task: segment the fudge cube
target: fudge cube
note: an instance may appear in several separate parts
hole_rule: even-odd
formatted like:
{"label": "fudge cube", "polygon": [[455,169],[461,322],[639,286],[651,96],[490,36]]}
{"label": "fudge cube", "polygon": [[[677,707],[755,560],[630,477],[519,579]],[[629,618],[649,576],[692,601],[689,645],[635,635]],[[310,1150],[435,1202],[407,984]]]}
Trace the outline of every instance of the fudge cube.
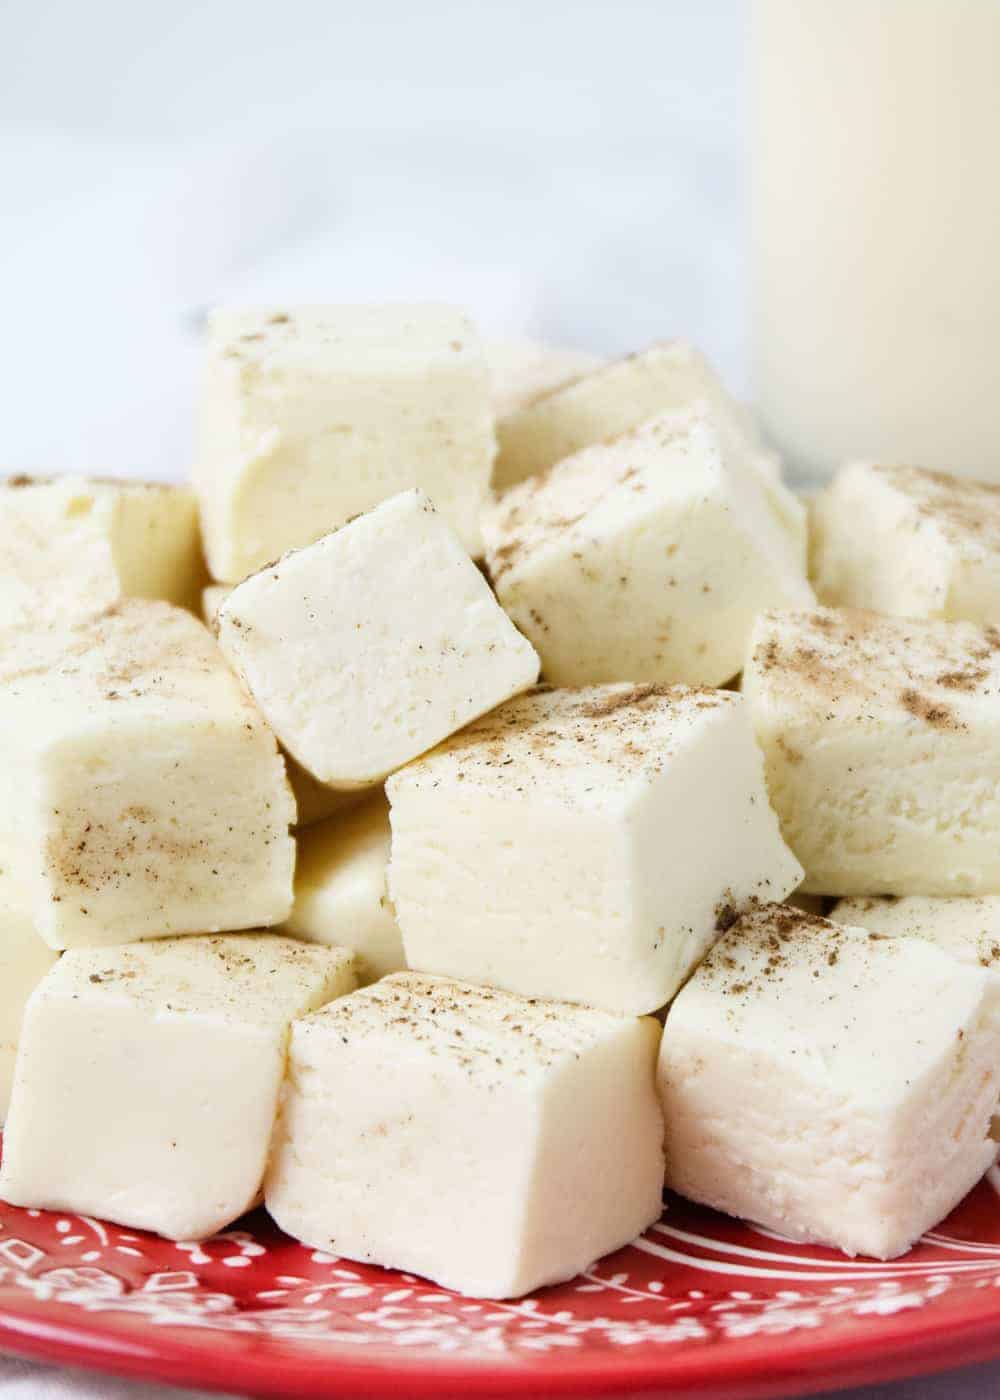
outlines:
{"label": "fudge cube", "polygon": [[534,651],[509,620],[449,526],[419,490],[399,494],[333,534],[288,555],[236,587],[222,605],[217,616],[219,643],[286,749],[317,781],[346,790],[371,786],[460,727],[536,681],[540,664]]}
{"label": "fudge cube", "polygon": [[532,341],[498,340],[485,342],[483,348],[491,382],[493,408],[497,418],[503,418],[541,396],[599,368],[603,362],[599,357],[586,352],[552,347]]}
{"label": "fudge cube", "polygon": [[713,368],[693,346],[681,340],[670,340],[599,367],[534,398],[500,420],[497,426],[499,449],[493,485],[503,491],[584,448],[636,428],[649,419],[707,404],[756,445],[761,474],[774,476],[778,470],[776,460],[761,449],[755,428],[745,408],[730,396]]}
{"label": "fudge cube", "polygon": [[1000,619],[1000,487],[913,467],[855,463],[841,468],[830,485],[813,499],[810,509],[812,569],[821,601],[832,606],[855,607],[893,615],[984,622]]}
{"label": "fudge cube", "polygon": [[[331,816],[351,803],[353,799],[351,795],[338,792],[317,781],[288,754],[284,752],[287,777],[295,799],[296,811],[296,825],[302,828]],[[202,614],[207,625],[214,631],[219,610],[224,600],[232,590],[231,585],[210,585],[202,591]]]}
{"label": "fudge cube", "polygon": [[201,1239],[230,1224],[258,1201],[284,1072],[290,1021],[355,988],[351,954],[342,950],[314,947],[275,935],[244,933],[162,940],[110,949],[78,949],[65,954],[35,991],[25,1014],[0,1172],[0,1196],[14,1205],[85,1213],[180,1240]]}
{"label": "fudge cube", "polygon": [[384,794],[380,793],[357,804],[351,811],[313,825],[298,837],[293,910],[283,927],[295,937],[324,944],[336,944],[354,950],[361,976],[370,981],[406,967],[401,934],[387,888],[387,869],[390,852],[390,829],[388,807]]}
{"label": "fudge cube", "polygon": [[217,311],[211,318],[195,480],[210,571],[219,582],[237,582],[290,549],[308,544],[402,490],[420,486],[432,497],[471,554],[480,552],[479,511],[487,496],[495,450],[489,376],[474,330],[463,314],[445,306],[319,306],[264,310]]}
{"label": "fudge cube", "polygon": [[53,948],[119,943],[168,934],[236,929],[281,922],[291,908],[294,846],[288,830],[295,811],[276,742],[201,622],[163,602],[129,600],[103,613],[77,621],[7,630],[0,665],[0,840],[16,906]]}
{"label": "fudge cube", "polygon": [[500,603],[538,650],[546,680],[562,686],[625,680],[720,685],[742,668],[748,636],[756,613],[767,607],[809,607],[815,602],[799,554],[770,500],[781,484],[766,486],[749,461],[745,441],[727,430],[726,422],[711,410],[654,418],[636,430],[579,452],[509,491],[483,516],[487,563]]}
{"label": "fudge cube", "polygon": [[729,692],[648,684],[537,691],[498,708],[389,781],[392,838],[389,882],[409,967],[536,996],[550,996],[619,1012],[648,1013],[667,1002],[727,923],[754,899],[781,899],[798,885],[802,870],[782,841],[764,787],[762,763],[741,697]]}
{"label": "fudge cube", "polygon": [[633,1019],[402,972],[293,1025],[290,1075],[265,1186],[267,1208],[282,1229],[314,1248],[427,1276],[447,1287],[477,1297],[511,1297],[572,1277],[604,1254],[627,1244],[661,1215],[662,1127],[653,1080],[660,1027],[653,1018]]}
{"label": "fudge cube", "polygon": [[0,892],[0,1125],[4,1120],[8,1108],[16,1054],[25,1006],[35,987],[50,969],[58,956],[39,936],[30,920],[11,906],[4,887]]}
{"label": "fudge cube", "polygon": [[194,495],[187,489],[169,485],[68,476],[57,478],[15,476],[0,482],[0,627],[64,620],[99,611],[126,598],[159,598],[193,609],[205,576]]}
{"label": "fudge cube", "polygon": [[828,916],[837,923],[863,927],[880,936],[923,939],[960,962],[1000,971],[1000,896],[969,896],[947,897],[913,896],[899,898],[870,896],[859,896],[838,900]]}
{"label": "fudge cube", "polygon": [[755,627],[742,684],[766,762],[768,788],[786,840],[806,869],[805,891],[828,895],[875,894],[946,895],[1000,893],[1000,707],[1000,630],[963,623],[889,618],[870,613],[821,609],[810,613],[763,613]]}
{"label": "fudge cube", "polygon": [[770,906],[746,915],[720,940],[669,1008],[657,1071],[666,1124],[667,1185],[693,1199],[789,1236],[887,1260],[900,1254],[951,1210],[992,1164],[998,1151],[989,1129],[1000,1083],[1000,980],[984,970],[961,966],[925,942],[873,938],[865,929],[844,927],[787,907]]}

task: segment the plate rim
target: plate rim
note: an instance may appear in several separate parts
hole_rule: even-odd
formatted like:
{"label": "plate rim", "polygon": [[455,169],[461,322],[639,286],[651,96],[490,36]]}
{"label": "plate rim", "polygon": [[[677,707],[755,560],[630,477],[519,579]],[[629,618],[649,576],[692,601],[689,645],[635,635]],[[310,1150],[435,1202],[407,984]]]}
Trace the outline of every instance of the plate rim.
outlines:
{"label": "plate rim", "polygon": [[361,1386],[366,1400],[400,1400],[400,1386],[406,1384],[406,1400],[441,1400],[447,1386],[477,1400],[537,1400],[539,1394],[606,1400],[626,1394],[700,1397],[704,1400],[768,1400],[892,1381],[1000,1359],[1000,1299],[990,1292],[960,1316],[929,1317],[922,1309],[881,1318],[870,1337],[845,1339],[816,1334],[750,1337],[718,1348],[642,1356],[559,1355],[540,1367],[525,1357],[485,1361],[443,1356],[370,1356],[292,1345],[275,1338],[247,1337],[243,1354],[234,1358],[232,1345],[214,1349],[211,1328],[189,1338],[176,1326],[142,1330],[105,1313],[99,1327],[81,1322],[70,1305],[53,1300],[26,1299],[23,1307],[10,1307],[0,1299],[0,1352],[33,1360],[189,1388],[274,1400],[294,1394],[297,1400],[356,1400]]}

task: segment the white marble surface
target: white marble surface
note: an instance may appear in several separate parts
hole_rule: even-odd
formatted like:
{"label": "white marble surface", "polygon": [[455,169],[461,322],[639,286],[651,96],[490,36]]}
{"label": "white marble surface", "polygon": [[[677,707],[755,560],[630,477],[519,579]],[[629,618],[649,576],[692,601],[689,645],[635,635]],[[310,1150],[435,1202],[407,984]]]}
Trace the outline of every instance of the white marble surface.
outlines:
{"label": "white marble surface", "polygon": [[[628,350],[660,334],[683,333],[702,343],[741,393],[746,390],[743,282],[741,70],[744,0],[482,0],[363,0],[220,0],[137,6],[132,0],[35,0],[0,11],[0,291],[2,295],[0,468],[49,470],[80,468],[169,478],[189,461],[199,322],[205,306],[219,300],[443,298],[466,303],[491,334],[532,335],[606,353]],[[179,1393],[0,1360],[2,1400],[122,1400]],[[864,1391],[865,1400],[968,1400],[1000,1391],[1000,1367]]]}

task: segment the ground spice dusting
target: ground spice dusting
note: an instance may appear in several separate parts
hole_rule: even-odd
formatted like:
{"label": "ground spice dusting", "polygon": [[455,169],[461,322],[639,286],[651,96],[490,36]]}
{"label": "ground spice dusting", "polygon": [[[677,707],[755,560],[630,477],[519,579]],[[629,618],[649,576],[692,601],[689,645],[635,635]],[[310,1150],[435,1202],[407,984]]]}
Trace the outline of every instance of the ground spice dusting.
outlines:
{"label": "ground spice dusting", "polygon": [[513,1075],[523,1075],[533,1068],[549,1068],[570,1054],[575,1058],[620,1019],[610,1014],[585,1007],[534,998],[415,973],[396,974],[325,1007],[309,1019],[319,1032],[340,1036],[347,1027],[361,1038],[398,1038],[434,1057],[442,1055],[493,1090]]}
{"label": "ground spice dusting", "polygon": [[669,694],[669,687],[648,683],[644,683],[633,687],[626,691],[613,694],[599,700],[587,702],[581,705],[579,713],[589,718],[599,718],[611,715],[622,709],[640,704],[651,696]]}
{"label": "ground spice dusting", "polygon": [[788,762],[793,765],[799,765],[803,760],[803,755],[801,751],[793,747],[782,735],[778,735],[776,742],[778,747],[781,751]]}
{"label": "ground spice dusting", "polygon": [[965,670],[947,671],[936,677],[936,683],[944,688],[957,690],[972,691],[989,676],[989,667],[979,666]]}
{"label": "ground spice dusting", "polygon": [[641,775],[652,782],[683,743],[697,733],[703,713],[737,703],[731,694],[705,688],[646,684],[638,686],[608,685],[569,690],[536,687],[476,721],[391,779],[396,790],[455,781],[462,770],[465,783],[493,792],[538,790],[570,806],[600,804],[602,796]]}
{"label": "ground spice dusting", "polygon": [[739,912],[732,900],[731,892],[729,892],[728,897],[716,905],[714,927],[717,934],[722,934],[732,927],[735,923],[739,916]]}
{"label": "ground spice dusting", "polygon": [[952,712],[948,707],[933,702],[913,689],[907,688],[900,693],[900,700],[904,708],[912,715],[933,727],[942,729],[957,728],[965,728],[955,718]]}
{"label": "ground spice dusting", "polygon": [[[962,696],[991,695],[1000,690],[1000,628],[964,623],[900,619],[844,609],[800,613],[765,613],[752,663],[772,693],[824,723],[834,716],[871,721],[900,711],[939,731],[961,731],[967,728],[961,710]],[[791,763],[795,761],[783,737],[777,741]]]}
{"label": "ground spice dusting", "polygon": [[916,522],[929,522],[954,545],[974,548],[977,554],[987,550],[1000,550],[1000,487],[994,484],[962,479],[932,470],[907,466],[877,466],[873,470],[910,501]]}
{"label": "ground spice dusting", "polygon": [[780,983],[791,964],[813,961],[812,977],[819,980],[838,964],[846,934],[842,927],[822,918],[786,905],[766,904],[754,900],[750,909],[739,914],[727,927],[702,964],[698,976],[716,982],[722,995],[734,998],[753,997],[774,982]]}

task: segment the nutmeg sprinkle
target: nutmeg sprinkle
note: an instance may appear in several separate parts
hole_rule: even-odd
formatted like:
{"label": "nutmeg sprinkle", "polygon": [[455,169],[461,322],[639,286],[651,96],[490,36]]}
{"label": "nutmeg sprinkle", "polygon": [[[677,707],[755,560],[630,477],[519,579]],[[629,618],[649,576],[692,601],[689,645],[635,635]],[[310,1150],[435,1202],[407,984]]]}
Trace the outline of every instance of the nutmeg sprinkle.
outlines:
{"label": "nutmeg sprinkle", "polygon": [[493,1089],[507,1079],[546,1070],[561,1061],[578,1058],[586,1049],[620,1030],[625,1018],[591,1008],[545,999],[524,997],[497,989],[409,972],[395,974],[333,1003],[306,1018],[299,1028],[304,1035],[336,1035],[344,1045],[377,1037],[418,1049],[429,1057],[439,1058]]}
{"label": "nutmeg sprinkle", "polygon": [[[895,618],[854,610],[821,609],[810,613],[764,613],[751,660],[760,688],[789,711],[822,723],[834,718],[864,723],[893,712],[938,733],[966,731],[969,721],[968,706],[984,697],[1000,697],[1000,628],[964,622],[944,622]],[[794,743],[784,735],[780,743],[788,763],[802,761]]]}

